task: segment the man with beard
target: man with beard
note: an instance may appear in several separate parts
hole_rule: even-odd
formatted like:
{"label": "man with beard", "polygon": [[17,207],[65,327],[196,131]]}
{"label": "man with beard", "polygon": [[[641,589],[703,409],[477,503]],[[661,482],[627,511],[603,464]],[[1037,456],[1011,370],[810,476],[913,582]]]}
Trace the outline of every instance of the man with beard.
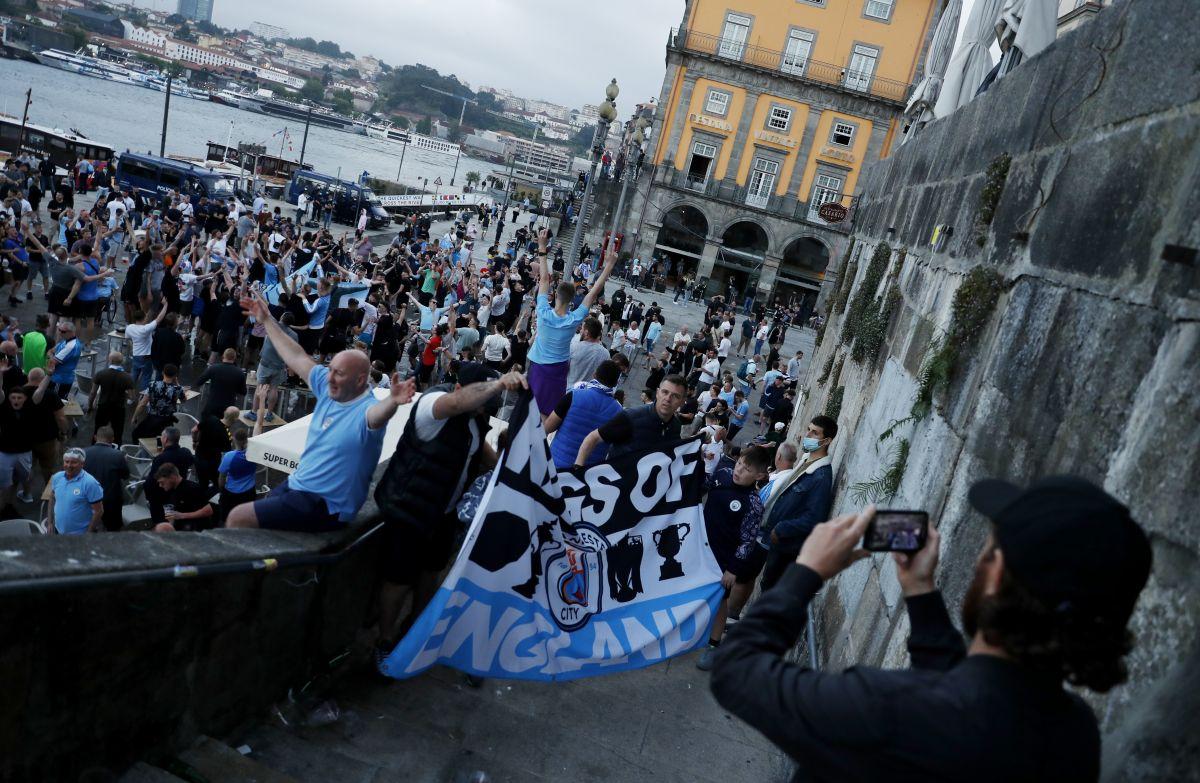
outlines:
{"label": "man with beard", "polygon": [[1152,556],[1148,538],[1123,505],[1089,481],[1071,477],[1049,477],[1023,490],[1000,480],[978,481],[967,494],[971,504],[992,524],[963,603],[962,617],[969,647],[952,624],[934,580],[941,536],[931,528],[923,548],[912,554],[892,554],[911,623],[908,646],[913,668],[905,671],[856,666],[840,673],[814,671],[784,659],[805,628],[807,606],[825,582],[868,553],[856,548],[875,512],[874,507],[818,525],[775,589],[766,592],[729,633],[716,656],[712,687],[718,702],[765,733],[800,765],[793,781],[943,780],[956,781],[1096,781],[1099,776],[1101,747],[1096,715],[1078,694],[1063,687],[1065,682],[1104,694],[1128,676],[1123,659],[1133,648],[1127,624],[1149,574]]}

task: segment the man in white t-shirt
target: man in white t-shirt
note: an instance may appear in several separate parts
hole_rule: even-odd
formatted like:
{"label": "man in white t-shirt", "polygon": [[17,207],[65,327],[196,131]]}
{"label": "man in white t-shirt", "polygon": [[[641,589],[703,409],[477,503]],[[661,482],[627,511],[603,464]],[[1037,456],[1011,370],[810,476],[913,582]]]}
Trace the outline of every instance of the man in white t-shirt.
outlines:
{"label": "man in white t-shirt", "polygon": [[715,349],[710,349],[707,353],[707,357],[702,365],[699,380],[700,384],[706,386],[716,382],[719,377],[720,371],[720,362],[717,357],[717,353]]}
{"label": "man in white t-shirt", "polygon": [[266,201],[261,192],[256,194],[253,202],[252,211],[255,218],[258,220],[266,208]]}
{"label": "man in white t-shirt", "polygon": [[[393,648],[398,634],[397,621],[409,591],[413,594],[411,617],[419,616],[436,588],[436,576],[450,560],[458,522],[455,509],[471,477],[470,472],[476,453],[481,451],[484,463],[495,464],[496,454],[486,442],[481,423],[486,423],[490,405],[503,392],[529,388],[524,376],[516,371],[503,375],[477,362],[463,362],[458,369],[458,383],[451,389],[436,386],[419,397],[387,469],[374,494],[385,523],[378,651],[380,659]],[[447,471],[447,466],[461,461],[460,469]]]}
{"label": "man in white t-shirt", "polygon": [[132,365],[134,382],[139,392],[145,392],[152,378],[153,370],[151,359],[151,352],[154,332],[167,313],[167,306],[165,300],[160,302],[157,314],[153,319],[149,315],[137,313],[141,318],[125,327],[125,334],[132,344],[131,352],[133,359]]}
{"label": "man in white t-shirt", "polygon": [[511,342],[504,332],[504,325],[496,321],[493,325],[493,332],[483,339],[481,351],[482,357],[487,366],[493,369],[500,370],[507,361],[511,353]]}
{"label": "man in white t-shirt", "polygon": [[298,227],[303,225],[303,219],[307,211],[309,204],[309,197],[307,192],[305,191],[298,196],[296,211],[295,223]]}
{"label": "man in white t-shirt", "polygon": [[732,349],[732,343],[728,334],[723,334],[716,351],[719,364],[723,364],[728,357],[729,353]]}

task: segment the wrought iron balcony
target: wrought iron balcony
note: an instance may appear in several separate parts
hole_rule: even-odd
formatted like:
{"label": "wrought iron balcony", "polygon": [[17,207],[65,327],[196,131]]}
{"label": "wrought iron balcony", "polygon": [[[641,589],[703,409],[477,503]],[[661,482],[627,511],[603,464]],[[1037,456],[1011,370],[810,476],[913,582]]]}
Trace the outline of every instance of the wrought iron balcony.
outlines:
{"label": "wrought iron balcony", "polygon": [[672,29],[668,46],[679,50],[737,63],[789,79],[833,88],[846,93],[863,95],[901,105],[906,103],[911,86],[906,83],[877,77],[870,71],[855,71],[847,66],[821,62],[792,53],[750,45],[734,40],[684,29]]}
{"label": "wrought iron balcony", "polygon": [[855,199],[850,193],[826,194],[823,201],[836,201],[847,208],[848,213],[845,219],[837,223],[829,223],[819,216],[818,210],[821,205],[810,200],[800,201],[794,194],[781,196],[773,192],[766,196],[751,192],[747,185],[739,185],[731,180],[719,180],[712,177],[702,179],[686,171],[676,169],[667,162],[654,167],[651,180],[657,184],[750,211],[761,211],[775,217],[805,222],[824,229],[849,234],[855,210]]}

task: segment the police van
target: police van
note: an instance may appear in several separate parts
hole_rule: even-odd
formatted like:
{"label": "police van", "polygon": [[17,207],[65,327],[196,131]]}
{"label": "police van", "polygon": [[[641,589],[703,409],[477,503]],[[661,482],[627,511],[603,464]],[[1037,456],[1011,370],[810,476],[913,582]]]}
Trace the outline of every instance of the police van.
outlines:
{"label": "police van", "polygon": [[227,176],[188,162],[146,154],[135,153],[126,151],[119,156],[116,171],[116,180],[120,188],[136,189],[145,197],[156,199],[171,191],[191,196],[193,203],[203,196],[213,199],[224,200],[235,197],[235,182]]}
{"label": "police van", "polygon": [[307,193],[310,199],[318,196],[325,204],[331,200],[334,206],[333,221],[347,225],[357,225],[359,210],[366,209],[369,229],[385,228],[391,224],[391,218],[372,189],[364,185],[308,170],[298,170],[293,175],[286,192],[286,200],[295,205],[302,193]]}

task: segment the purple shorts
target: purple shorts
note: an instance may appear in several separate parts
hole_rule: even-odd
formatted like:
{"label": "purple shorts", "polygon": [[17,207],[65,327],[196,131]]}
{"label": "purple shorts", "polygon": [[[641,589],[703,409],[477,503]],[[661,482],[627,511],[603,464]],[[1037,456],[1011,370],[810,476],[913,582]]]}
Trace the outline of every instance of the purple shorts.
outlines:
{"label": "purple shorts", "polygon": [[548,416],[565,394],[570,361],[547,364],[541,364],[530,361],[527,378],[529,386],[535,397],[539,410],[543,415]]}

